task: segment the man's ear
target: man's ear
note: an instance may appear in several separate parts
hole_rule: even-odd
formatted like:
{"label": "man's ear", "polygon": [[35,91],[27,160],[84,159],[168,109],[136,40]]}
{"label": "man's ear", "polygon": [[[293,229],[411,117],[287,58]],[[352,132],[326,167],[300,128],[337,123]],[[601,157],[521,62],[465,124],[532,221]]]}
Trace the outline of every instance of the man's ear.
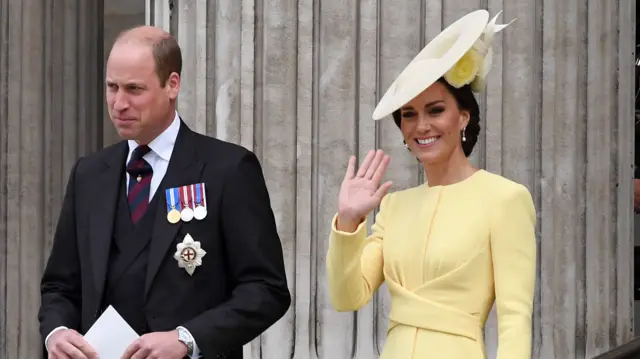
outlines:
{"label": "man's ear", "polygon": [[165,91],[167,91],[167,95],[171,100],[175,100],[177,97],[179,92],[180,86],[180,77],[177,73],[173,72],[169,77],[167,80],[165,87]]}

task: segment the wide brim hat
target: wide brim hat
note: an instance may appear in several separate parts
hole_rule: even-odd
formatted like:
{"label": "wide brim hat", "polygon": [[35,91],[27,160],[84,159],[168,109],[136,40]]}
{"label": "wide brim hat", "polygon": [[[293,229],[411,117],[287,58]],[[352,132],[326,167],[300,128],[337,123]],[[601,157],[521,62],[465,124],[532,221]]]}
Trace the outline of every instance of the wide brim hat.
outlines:
{"label": "wide brim hat", "polygon": [[380,120],[405,105],[442,77],[451,85],[457,88],[470,84],[473,91],[478,92],[485,88],[485,79],[490,69],[492,54],[491,46],[493,35],[509,25],[496,25],[495,21],[500,13],[489,22],[489,13],[485,10],[478,10],[467,14],[451,24],[426,45],[404,69],[391,85],[377,105],[373,113],[373,120]]}

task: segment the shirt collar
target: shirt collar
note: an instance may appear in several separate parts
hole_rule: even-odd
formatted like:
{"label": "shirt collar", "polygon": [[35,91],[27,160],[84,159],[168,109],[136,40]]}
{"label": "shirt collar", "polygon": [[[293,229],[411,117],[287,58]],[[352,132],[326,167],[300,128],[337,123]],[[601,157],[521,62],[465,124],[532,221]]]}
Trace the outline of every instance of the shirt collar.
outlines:
{"label": "shirt collar", "polygon": [[[151,150],[164,160],[169,161],[176,141],[180,126],[180,119],[176,110],[174,119],[170,126],[156,138],[148,144]],[[133,140],[128,140],[129,156],[139,144]]]}

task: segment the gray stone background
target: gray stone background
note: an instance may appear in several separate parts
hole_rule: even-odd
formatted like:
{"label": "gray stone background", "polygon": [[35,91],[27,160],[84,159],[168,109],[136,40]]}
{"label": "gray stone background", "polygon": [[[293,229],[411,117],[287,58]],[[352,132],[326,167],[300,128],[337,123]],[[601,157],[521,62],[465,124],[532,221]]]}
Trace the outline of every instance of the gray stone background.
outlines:
{"label": "gray stone background", "polygon": [[[393,156],[388,175],[397,190],[417,185],[424,180],[420,167],[402,145],[401,136],[391,121],[373,122],[370,117],[379,97],[407,62],[444,27],[471,9],[488,8],[492,15],[503,9],[502,22],[518,19],[496,38],[494,62],[486,94],[481,97],[483,117],[481,138],[472,157],[475,164],[525,184],[532,191],[538,212],[539,266],[534,319],[534,358],[588,358],[633,338],[633,218],[632,205],[635,0],[357,0],[175,0],[171,11],[168,0],[0,0],[0,359],[39,358],[41,347],[36,315],[39,304],[39,280],[49,249],[69,170],[79,156],[117,141],[103,105],[103,65],[114,36],[123,28],[147,22],[171,30],[183,46],[185,65],[179,112],[193,129],[254,149],[263,164],[284,248],[294,305],[286,316],[265,334],[246,347],[247,358],[342,359],[376,359],[384,341],[388,296],[384,287],[372,303],[356,314],[334,312],[328,301],[324,263],[330,219],[335,210],[338,190],[349,154],[361,154],[371,148],[382,148]],[[497,344],[495,315],[491,317],[485,330],[489,358],[493,358]]]}

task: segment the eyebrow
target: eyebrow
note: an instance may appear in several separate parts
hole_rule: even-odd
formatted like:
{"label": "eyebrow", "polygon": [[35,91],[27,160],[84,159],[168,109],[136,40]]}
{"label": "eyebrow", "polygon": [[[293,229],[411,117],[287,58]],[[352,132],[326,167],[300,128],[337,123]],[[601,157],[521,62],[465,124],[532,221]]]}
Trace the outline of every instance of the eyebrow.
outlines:
{"label": "eyebrow", "polygon": [[116,85],[122,87],[135,87],[144,88],[145,86],[140,83],[134,82],[128,82],[121,84],[120,84],[115,81],[111,80],[106,80],[108,81],[105,81],[107,85]]}
{"label": "eyebrow", "polygon": [[[442,100],[437,100],[426,104],[424,107],[427,108],[435,105],[439,103],[444,103],[444,101]],[[409,106],[401,108],[401,110],[409,110],[414,108],[412,106]]]}

